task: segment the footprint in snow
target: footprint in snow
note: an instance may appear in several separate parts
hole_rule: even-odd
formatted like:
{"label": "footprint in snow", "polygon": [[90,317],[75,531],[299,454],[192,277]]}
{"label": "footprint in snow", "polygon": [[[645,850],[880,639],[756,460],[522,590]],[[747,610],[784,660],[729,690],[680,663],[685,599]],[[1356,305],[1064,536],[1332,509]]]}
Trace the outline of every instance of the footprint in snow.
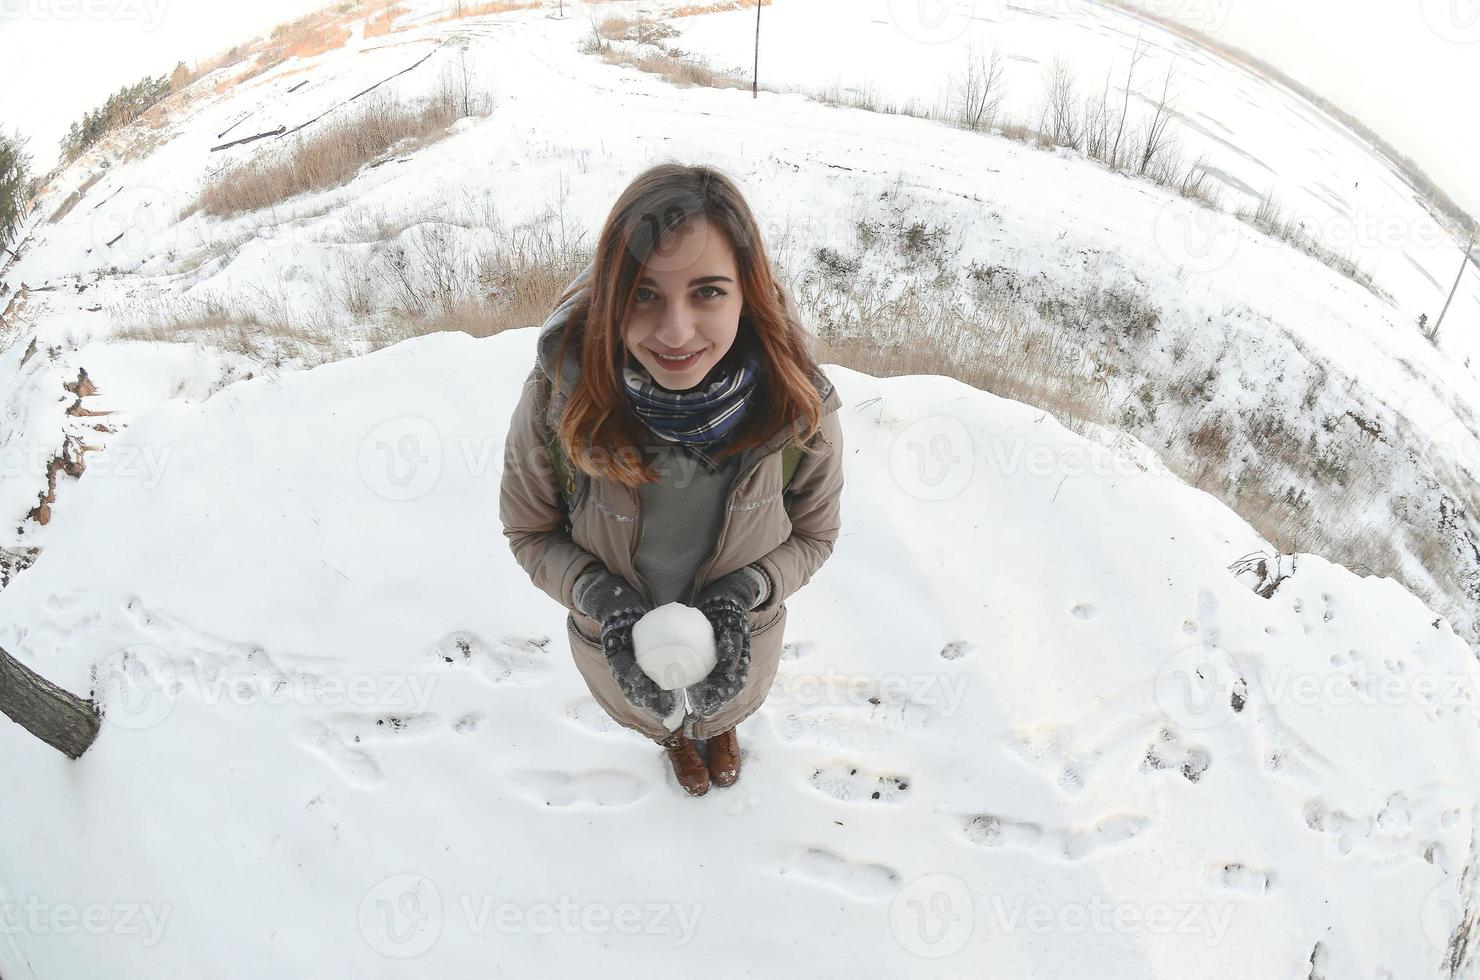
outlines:
{"label": "footprint in snow", "polygon": [[1053,827],[1029,821],[1020,821],[993,814],[977,814],[968,817],[963,828],[968,840],[981,846],[1033,851],[1046,856],[1076,861],[1104,848],[1118,845],[1140,836],[1150,827],[1150,819],[1144,815],[1128,814],[1110,816],[1087,828]]}
{"label": "footprint in snow", "polygon": [[1268,893],[1275,883],[1276,875],[1272,870],[1255,868],[1239,863],[1231,862],[1211,866],[1206,869],[1206,877],[1217,887],[1243,892],[1252,895],[1263,895]]}
{"label": "footprint in snow", "polygon": [[457,631],[433,645],[432,658],[447,665],[470,667],[491,684],[525,685],[544,681],[550,672],[549,636],[532,639],[505,639],[489,643],[471,632]]}
{"label": "footprint in snow", "polygon": [[911,780],[907,775],[893,774],[880,774],[843,761],[834,761],[816,769],[810,777],[810,784],[820,792],[842,802],[879,802],[887,804],[901,803],[908,796]]}
{"label": "footprint in snow", "polygon": [[584,695],[568,701],[564,708],[565,715],[583,728],[599,734],[617,734],[625,729],[617,722],[589,695]]}
{"label": "footprint in snow", "polygon": [[508,775],[518,793],[534,803],[557,807],[580,805],[603,807],[621,807],[634,803],[644,795],[641,782],[633,775],[615,770],[595,769],[573,772],[550,770],[515,770]]}
{"label": "footprint in snow", "polygon": [[1142,772],[1169,770],[1179,771],[1189,782],[1198,783],[1211,764],[1211,755],[1207,749],[1187,742],[1169,728],[1163,727],[1147,748],[1138,769]]}
{"label": "footprint in snow", "polygon": [[379,766],[370,754],[348,741],[336,730],[324,722],[311,720],[300,724],[298,731],[298,737],[301,744],[326,761],[341,777],[349,785],[362,788],[373,788],[385,783],[385,777]]}
{"label": "footprint in snow", "polygon": [[888,899],[897,891],[901,878],[894,869],[881,864],[851,861],[831,851],[818,847],[808,847],[793,861],[779,869],[779,874],[786,875],[794,873],[803,878],[830,886],[856,898],[872,901]]}

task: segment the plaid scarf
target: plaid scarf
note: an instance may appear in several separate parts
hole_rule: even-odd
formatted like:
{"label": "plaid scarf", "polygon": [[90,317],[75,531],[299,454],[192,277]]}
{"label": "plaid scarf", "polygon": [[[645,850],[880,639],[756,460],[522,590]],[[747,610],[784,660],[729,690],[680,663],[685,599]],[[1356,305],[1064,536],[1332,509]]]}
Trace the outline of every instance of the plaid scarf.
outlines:
{"label": "plaid scarf", "polygon": [[701,447],[719,445],[742,421],[756,387],[761,361],[751,344],[737,338],[733,347],[694,388],[679,392],[669,391],[658,386],[650,374],[629,354],[622,373],[628,400],[634,412],[654,434],[694,457],[712,473],[718,466]]}

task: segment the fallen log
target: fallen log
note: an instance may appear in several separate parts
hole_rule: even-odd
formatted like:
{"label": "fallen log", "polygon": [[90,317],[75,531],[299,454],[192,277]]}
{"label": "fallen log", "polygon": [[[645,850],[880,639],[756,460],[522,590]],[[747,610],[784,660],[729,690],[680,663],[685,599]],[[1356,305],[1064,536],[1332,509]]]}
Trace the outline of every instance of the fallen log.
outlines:
{"label": "fallen log", "polygon": [[423,63],[435,54],[437,49],[435,47],[419,60],[405,68],[377,82],[301,124],[290,129],[284,135],[296,132],[323,118],[335,110],[364,95],[388,81],[414,69]]}
{"label": "fallen log", "polygon": [[101,715],[93,701],[76,696],[45,679],[0,647],[0,711],[38,738],[74,759],[80,757],[95,740],[99,731]]}
{"label": "fallen log", "polygon": [[261,133],[248,137],[214,146],[210,148],[210,153],[234,146],[243,144],[268,137],[274,137],[284,134],[286,130],[286,126],[280,125],[277,129]]}
{"label": "fallen log", "polygon": [[229,132],[254,114],[255,110],[245,113],[223,131],[218,134],[218,139],[222,138]]}

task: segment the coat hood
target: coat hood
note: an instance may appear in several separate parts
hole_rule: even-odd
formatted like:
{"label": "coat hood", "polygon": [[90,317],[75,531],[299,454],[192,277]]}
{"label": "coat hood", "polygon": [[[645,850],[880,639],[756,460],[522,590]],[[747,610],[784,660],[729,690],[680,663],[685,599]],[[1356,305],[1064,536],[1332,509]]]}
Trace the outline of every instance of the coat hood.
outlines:
{"label": "coat hood", "polygon": [[[571,281],[567,288],[575,286],[580,287],[549,314],[541,326],[536,345],[538,367],[551,382],[555,381],[556,361],[563,335],[574,311],[586,294],[594,266],[593,262],[587,264]],[[580,369],[580,344],[573,341],[567,349],[561,367],[561,388],[552,394],[547,416],[552,422],[557,419],[578,378]],[[835,387],[820,367],[812,379],[822,401],[822,415],[827,415],[841,407],[841,401]],[[784,441],[801,423],[794,419],[793,425],[782,429],[763,449],[770,449]],[[794,316],[795,306],[782,285],[784,300]]]}

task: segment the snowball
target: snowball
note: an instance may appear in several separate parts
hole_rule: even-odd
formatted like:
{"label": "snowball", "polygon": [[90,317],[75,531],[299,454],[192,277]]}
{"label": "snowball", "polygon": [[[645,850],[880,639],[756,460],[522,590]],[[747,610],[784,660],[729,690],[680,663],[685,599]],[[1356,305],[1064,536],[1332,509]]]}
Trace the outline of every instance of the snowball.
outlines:
{"label": "snowball", "polygon": [[713,670],[718,660],[713,629],[707,617],[695,607],[679,602],[670,602],[648,612],[634,624],[632,633],[637,665],[663,690],[675,690],[699,682]]}

